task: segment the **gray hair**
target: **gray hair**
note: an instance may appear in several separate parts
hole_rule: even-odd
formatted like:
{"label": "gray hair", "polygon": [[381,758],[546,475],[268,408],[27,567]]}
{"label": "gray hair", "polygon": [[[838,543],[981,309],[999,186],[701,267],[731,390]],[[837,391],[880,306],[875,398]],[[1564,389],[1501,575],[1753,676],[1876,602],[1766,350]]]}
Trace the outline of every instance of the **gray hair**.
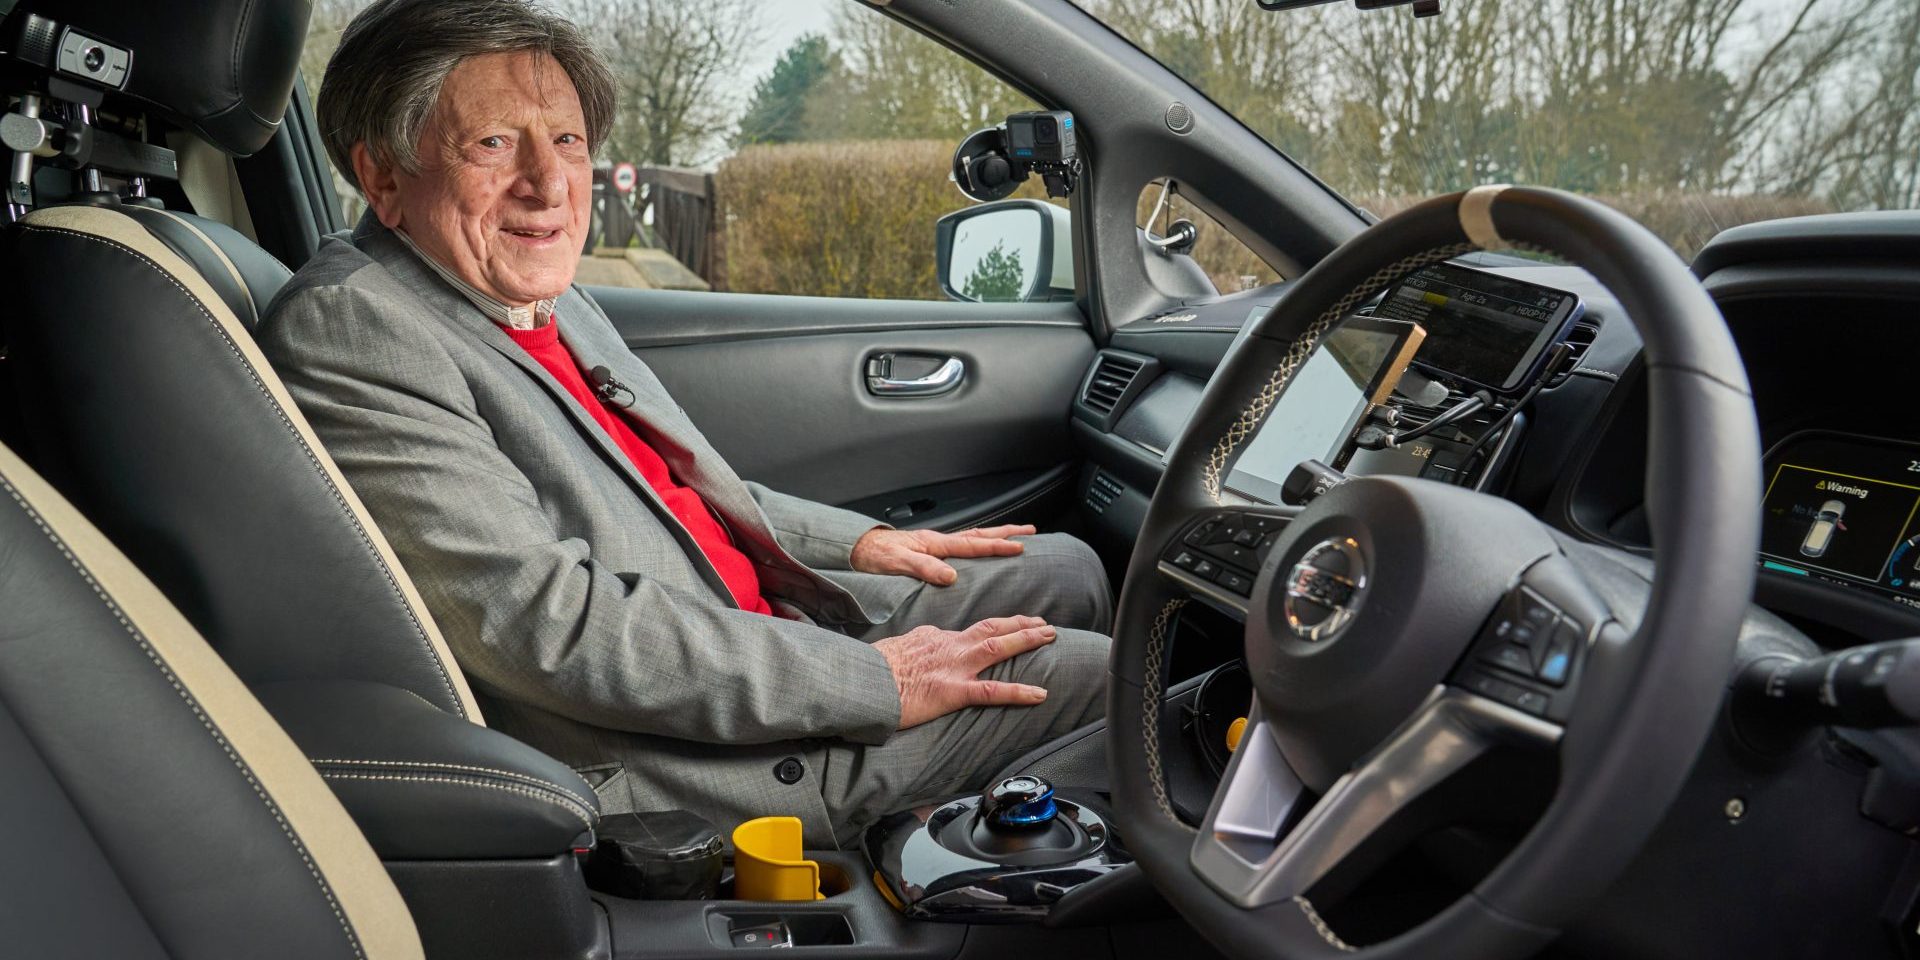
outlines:
{"label": "gray hair", "polygon": [[364,141],[376,162],[411,174],[420,171],[417,143],[438,101],[446,78],[463,60],[480,55],[526,51],[550,54],[572,81],[584,112],[589,149],[597,150],[609,134],[615,114],[615,82],[611,70],[584,33],[571,22],[525,0],[379,0],[352,18],[327,66],[315,110],[326,149],[337,171],[356,188],[362,188],[352,167],[351,147]]}

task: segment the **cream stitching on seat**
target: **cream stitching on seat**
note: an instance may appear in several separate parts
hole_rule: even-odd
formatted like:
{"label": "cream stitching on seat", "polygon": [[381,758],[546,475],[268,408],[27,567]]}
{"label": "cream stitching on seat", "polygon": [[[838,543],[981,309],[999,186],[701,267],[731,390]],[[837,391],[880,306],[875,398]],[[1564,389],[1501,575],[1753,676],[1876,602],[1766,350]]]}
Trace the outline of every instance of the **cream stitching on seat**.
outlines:
{"label": "cream stitching on seat", "polygon": [[401,585],[350,506],[322,465],[317,454],[307,442],[242,351],[225,329],[200,300],[169,272],[140,252],[118,242],[76,230],[22,223],[26,230],[63,234],[98,243],[123,252],[149,267],[179,290],[210,324],[226,344],[275,414],[304,453],[372,556],[429,655],[458,715],[471,720],[445,666]]}
{"label": "cream stitching on seat", "polygon": [[435,783],[492,789],[534,798],[568,811],[581,820],[583,830],[592,830],[592,819],[590,811],[577,807],[572,803],[536,789],[510,784],[502,784],[476,778],[467,778],[451,776],[406,776],[394,774],[373,774],[330,772],[322,770],[320,774],[323,779],[392,782]]}
{"label": "cream stitching on seat", "polygon": [[11,482],[0,475],[0,485],[64,557],[168,682],[241,774],[262,804],[272,816],[316,883],[339,924],[356,959],[365,957],[358,935],[345,916],[329,884],[276,804],[255,777],[252,770],[232,747],[198,702],[139,630],[105,591],[87,568]]}
{"label": "cream stitching on seat", "polygon": [[518,772],[468,765],[427,761],[363,759],[310,759],[315,766],[328,765],[340,765],[413,767],[452,770],[488,774],[547,788],[571,798],[585,808],[592,809],[593,805],[578,794],[559,784],[534,776]]}

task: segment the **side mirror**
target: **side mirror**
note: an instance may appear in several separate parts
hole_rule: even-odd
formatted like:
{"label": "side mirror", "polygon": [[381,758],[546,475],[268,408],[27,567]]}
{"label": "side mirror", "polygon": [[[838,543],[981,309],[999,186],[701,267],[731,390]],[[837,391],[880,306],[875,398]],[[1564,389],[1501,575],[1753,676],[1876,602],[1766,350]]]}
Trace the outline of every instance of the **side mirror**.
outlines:
{"label": "side mirror", "polygon": [[949,299],[970,302],[1025,302],[1070,300],[1074,295],[1074,277],[1071,244],[1071,213],[1066,208],[1036,200],[1006,200],[960,210],[941,218],[936,225],[936,255],[940,288]]}

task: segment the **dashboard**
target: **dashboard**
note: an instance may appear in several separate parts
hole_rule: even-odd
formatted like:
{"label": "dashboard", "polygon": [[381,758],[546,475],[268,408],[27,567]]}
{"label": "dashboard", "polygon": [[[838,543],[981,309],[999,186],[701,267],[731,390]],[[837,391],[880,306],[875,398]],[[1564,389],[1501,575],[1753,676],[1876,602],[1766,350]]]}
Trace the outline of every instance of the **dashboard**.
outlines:
{"label": "dashboard", "polygon": [[[1833,647],[1920,634],[1920,423],[1911,418],[1911,361],[1920,351],[1920,214],[1811,218],[1733,229],[1704,249],[1695,268],[1721,305],[1748,365],[1767,454],[1762,468],[1767,489],[1758,601]],[[1358,475],[1415,475],[1499,493],[1577,537],[1642,553],[1651,550],[1641,489],[1646,475],[1647,400],[1639,375],[1639,339],[1611,295],[1583,270],[1478,253],[1421,272],[1378,299],[1372,316],[1420,324],[1427,335],[1391,408],[1397,431],[1419,425],[1480,389],[1495,395],[1495,407],[1390,450],[1357,449],[1350,438],[1381,411],[1354,416],[1359,380],[1351,378],[1336,402],[1280,403],[1236,467],[1257,451],[1274,462],[1230,473],[1229,489],[1251,501],[1276,502],[1286,469],[1304,452]],[[1164,461],[1218,364],[1286,289],[1281,285],[1187,305],[1121,325],[1093,371],[1112,356],[1138,365],[1139,374],[1103,409],[1076,403],[1075,431],[1091,462],[1080,482],[1097,537],[1129,545]],[[1568,344],[1574,360],[1543,380],[1541,366],[1554,343]],[[1506,429],[1500,422],[1529,383],[1543,387]],[[1421,374],[1445,387],[1444,394],[1419,390]]]}
{"label": "dashboard", "polygon": [[[1733,228],[1703,247],[1693,268],[1725,317],[1745,364],[1765,453],[1752,476],[1763,489],[1760,541],[1754,553],[1724,560],[1757,567],[1754,613],[1740,640],[1741,655],[1810,654],[1808,641],[1832,651],[1920,635],[1920,418],[1914,417],[1914,363],[1920,356],[1920,212],[1804,218]],[[1782,753],[1757,754],[1733,723],[1722,722],[1696,760],[1688,782],[1652,841],[1588,917],[1571,926],[1548,955],[1558,960],[1616,957],[1920,956],[1919,828],[1867,815],[1870,799],[1917,784],[1911,740],[1832,727]],[[1349,450],[1346,472],[1412,474],[1480,489],[1512,501],[1572,539],[1649,557],[1651,545],[1645,498],[1651,416],[1639,338],[1616,300],[1590,276],[1573,268],[1476,254],[1381,301],[1374,316],[1421,324],[1429,338],[1393,402],[1395,430],[1414,426],[1484,389],[1495,405],[1393,450]],[[1249,323],[1286,294],[1284,285],[1162,309],[1119,327],[1087,378],[1108,383],[1097,403],[1076,402],[1071,428],[1087,460],[1081,479],[1090,537],[1122,555],[1131,549],[1163,466],[1214,372]],[[1194,577],[1207,565],[1213,592],[1242,595],[1265,552],[1267,532],[1226,526],[1190,534],[1191,564],[1171,563]],[[1350,412],[1366,378],[1351,376],[1337,403],[1284,405],[1260,429],[1309,436],[1301,451],[1380,422],[1371,409],[1354,421]],[[1180,623],[1173,670],[1187,648],[1238,649],[1239,625],[1201,622],[1197,639]],[[1566,344],[1576,359],[1560,372],[1539,370],[1540,345]],[[1505,292],[1505,301],[1539,312],[1499,318],[1480,311]],[[1499,844],[1478,834],[1428,838],[1433,843]],[[1272,500],[1272,490],[1229,484],[1244,499]],[[1651,572],[1644,560],[1621,557],[1622,569]],[[1569,309],[1535,289],[1578,298]],[[1895,807],[1911,812],[1913,792],[1901,792]],[[1529,403],[1517,403],[1528,383],[1540,387]],[[1490,431],[1497,441],[1470,453]]]}

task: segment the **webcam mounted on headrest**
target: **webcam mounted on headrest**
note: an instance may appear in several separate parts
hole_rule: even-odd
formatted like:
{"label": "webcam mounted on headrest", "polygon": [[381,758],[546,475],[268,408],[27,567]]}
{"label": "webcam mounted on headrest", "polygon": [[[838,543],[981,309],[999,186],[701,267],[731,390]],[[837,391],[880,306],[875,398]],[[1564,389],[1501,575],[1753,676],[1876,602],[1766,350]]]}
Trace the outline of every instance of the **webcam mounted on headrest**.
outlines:
{"label": "webcam mounted on headrest", "polygon": [[148,179],[178,179],[173,152],[152,142],[151,119],[188,131],[230,155],[247,156],[263,148],[278,131],[294,85],[311,10],[311,0],[196,0],[173,15],[155,15],[150,0],[0,0],[0,83],[13,100],[0,117],[0,150],[13,154],[6,182],[8,211],[16,218],[31,206],[35,163],[76,171],[76,200],[108,203],[120,198],[116,185],[132,198],[143,198]]}

